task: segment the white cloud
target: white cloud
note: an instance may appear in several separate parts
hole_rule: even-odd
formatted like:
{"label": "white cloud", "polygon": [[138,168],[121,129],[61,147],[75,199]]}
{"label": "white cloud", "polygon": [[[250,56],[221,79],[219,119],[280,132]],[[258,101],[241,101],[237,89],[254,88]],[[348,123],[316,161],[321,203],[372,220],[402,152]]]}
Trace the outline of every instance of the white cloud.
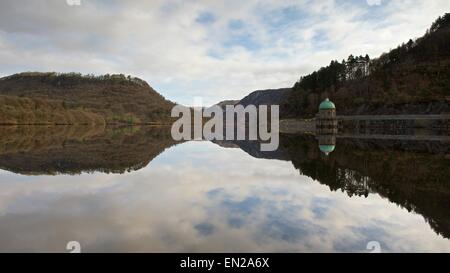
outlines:
{"label": "white cloud", "polygon": [[[79,71],[85,73],[120,73],[136,75],[144,79],[169,99],[190,105],[193,96],[203,96],[206,103],[212,103],[224,99],[242,98],[251,90],[290,86],[302,75],[329,63],[333,59],[342,59],[351,54],[369,54],[374,57],[411,38],[421,36],[433,20],[450,8],[450,2],[443,0],[422,2],[409,0],[383,2],[382,6],[371,7],[347,3],[341,4],[331,0],[319,1],[256,1],[161,1],[102,1],[86,0],[79,6],[69,6],[62,0],[16,1],[9,0],[0,2],[0,74],[4,75],[26,70],[53,71]],[[213,20],[197,20],[201,14],[213,15]],[[232,21],[240,21],[240,27],[236,29],[229,26]]]}

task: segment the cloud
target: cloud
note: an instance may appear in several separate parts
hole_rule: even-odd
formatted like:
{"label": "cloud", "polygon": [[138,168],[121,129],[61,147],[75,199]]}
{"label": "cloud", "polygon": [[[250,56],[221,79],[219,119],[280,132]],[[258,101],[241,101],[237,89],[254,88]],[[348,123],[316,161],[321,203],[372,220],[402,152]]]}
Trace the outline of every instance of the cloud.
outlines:
{"label": "cloud", "polygon": [[433,20],[450,8],[450,2],[445,0],[427,1],[408,0],[384,1],[379,5],[373,1],[361,5],[360,1],[295,1],[291,0],[275,1],[211,1],[145,0],[125,1],[102,1],[86,0],[79,6],[70,6],[63,0],[8,0],[0,2],[0,76],[27,70],[93,73],[97,74],[112,73],[130,74],[143,78],[169,99],[191,105],[193,96],[202,96],[206,104],[213,103],[223,99],[243,98],[251,90],[291,86],[302,75],[329,63],[333,59],[342,59],[351,54],[368,54],[376,56],[413,37],[421,36]]}
{"label": "cloud", "polygon": [[366,0],[367,4],[370,6],[377,6],[381,5],[382,1],[383,0]]}
{"label": "cloud", "polygon": [[214,23],[216,20],[216,16],[215,18],[214,14],[207,12],[201,12],[196,19],[196,22],[206,25]]}

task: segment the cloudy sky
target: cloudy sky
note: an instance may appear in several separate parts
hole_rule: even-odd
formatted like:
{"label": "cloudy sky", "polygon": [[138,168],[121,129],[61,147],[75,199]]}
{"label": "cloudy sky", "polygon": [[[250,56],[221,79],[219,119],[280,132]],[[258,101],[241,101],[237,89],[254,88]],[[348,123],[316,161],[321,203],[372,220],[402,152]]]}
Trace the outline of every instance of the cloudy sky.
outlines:
{"label": "cloudy sky", "polygon": [[214,1],[176,0],[129,1],[81,0],[81,5],[68,5],[78,0],[1,0],[0,5],[0,76],[25,71],[47,71],[91,73],[95,74],[116,73],[130,74],[142,78],[170,100],[192,106],[195,97],[201,97],[206,105],[225,99],[239,99],[254,90],[292,86],[299,77],[329,63],[333,59],[344,59],[350,54],[368,54],[375,57],[409,39],[421,36],[436,18],[450,10],[450,0],[421,1],[417,0],[315,0],[279,0],[275,1],[241,0]]}

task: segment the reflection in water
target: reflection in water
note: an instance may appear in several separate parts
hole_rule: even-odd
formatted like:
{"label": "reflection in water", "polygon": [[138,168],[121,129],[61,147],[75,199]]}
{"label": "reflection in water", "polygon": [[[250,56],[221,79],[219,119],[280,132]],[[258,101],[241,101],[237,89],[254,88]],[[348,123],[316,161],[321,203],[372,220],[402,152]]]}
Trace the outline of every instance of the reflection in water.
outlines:
{"label": "reflection in water", "polygon": [[82,172],[90,172],[97,171],[109,173],[121,173],[140,169],[144,167],[154,158],[166,149],[176,144],[172,139],[170,133],[170,127],[113,127],[65,126],[48,127],[42,126],[6,127],[2,126],[0,130],[2,149],[0,153],[0,168],[21,174],[78,174]]}
{"label": "reflection in water", "polygon": [[330,134],[326,135],[319,135],[317,136],[319,147],[319,148],[323,154],[324,153],[327,156],[335,150],[336,144],[336,135],[334,134]]}
{"label": "reflection in water", "polygon": [[[304,174],[328,186],[332,190],[343,190],[350,196],[367,196],[371,193],[376,193],[410,211],[422,214],[436,232],[447,238],[450,238],[450,186],[448,182],[450,161],[446,155],[449,151],[448,143],[432,142],[423,143],[415,141],[399,141],[371,140],[358,141],[347,139],[340,139],[335,151],[325,160],[318,160],[314,152],[315,148],[304,146],[304,143],[297,138],[285,141],[287,151],[296,155],[292,157],[294,166]],[[424,149],[435,152],[433,154],[423,153]],[[421,152],[411,152],[410,150],[423,151]]]}
{"label": "reflection in water", "polygon": [[[30,127],[11,128],[0,128],[1,143],[0,161],[0,186],[0,251],[65,251],[66,243],[73,240],[81,242],[84,251],[262,251],[266,252],[327,251],[365,251],[367,242],[379,240],[384,251],[450,251],[450,199],[448,142],[431,141],[377,140],[305,136],[282,136],[280,149],[273,152],[261,152],[259,143],[250,141],[222,142],[190,142],[175,146],[167,127],[87,128],[60,127],[54,128]],[[328,156],[323,155],[323,145],[334,146],[334,151],[327,146]]]}

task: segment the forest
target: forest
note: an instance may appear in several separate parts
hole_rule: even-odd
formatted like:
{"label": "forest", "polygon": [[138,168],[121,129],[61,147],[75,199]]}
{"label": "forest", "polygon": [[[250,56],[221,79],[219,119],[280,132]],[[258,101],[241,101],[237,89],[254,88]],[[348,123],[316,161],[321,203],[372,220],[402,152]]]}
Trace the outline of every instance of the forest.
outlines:
{"label": "forest", "polygon": [[292,92],[282,107],[282,117],[313,117],[321,100],[329,98],[336,103],[338,114],[413,114],[412,112],[424,114],[437,114],[449,111],[449,103],[448,90],[450,83],[450,12],[436,20],[427,31],[424,36],[414,40],[412,39],[372,60],[368,55],[362,56],[351,56],[340,62],[334,59],[329,65],[299,79],[295,84]]}
{"label": "forest", "polygon": [[0,101],[3,107],[0,108],[0,124],[54,124],[61,125],[84,124],[132,124],[165,123],[171,122],[170,111],[174,104],[166,99],[141,79],[121,74],[96,76],[92,75],[83,75],[78,73],[34,72],[25,72],[0,78]]}

